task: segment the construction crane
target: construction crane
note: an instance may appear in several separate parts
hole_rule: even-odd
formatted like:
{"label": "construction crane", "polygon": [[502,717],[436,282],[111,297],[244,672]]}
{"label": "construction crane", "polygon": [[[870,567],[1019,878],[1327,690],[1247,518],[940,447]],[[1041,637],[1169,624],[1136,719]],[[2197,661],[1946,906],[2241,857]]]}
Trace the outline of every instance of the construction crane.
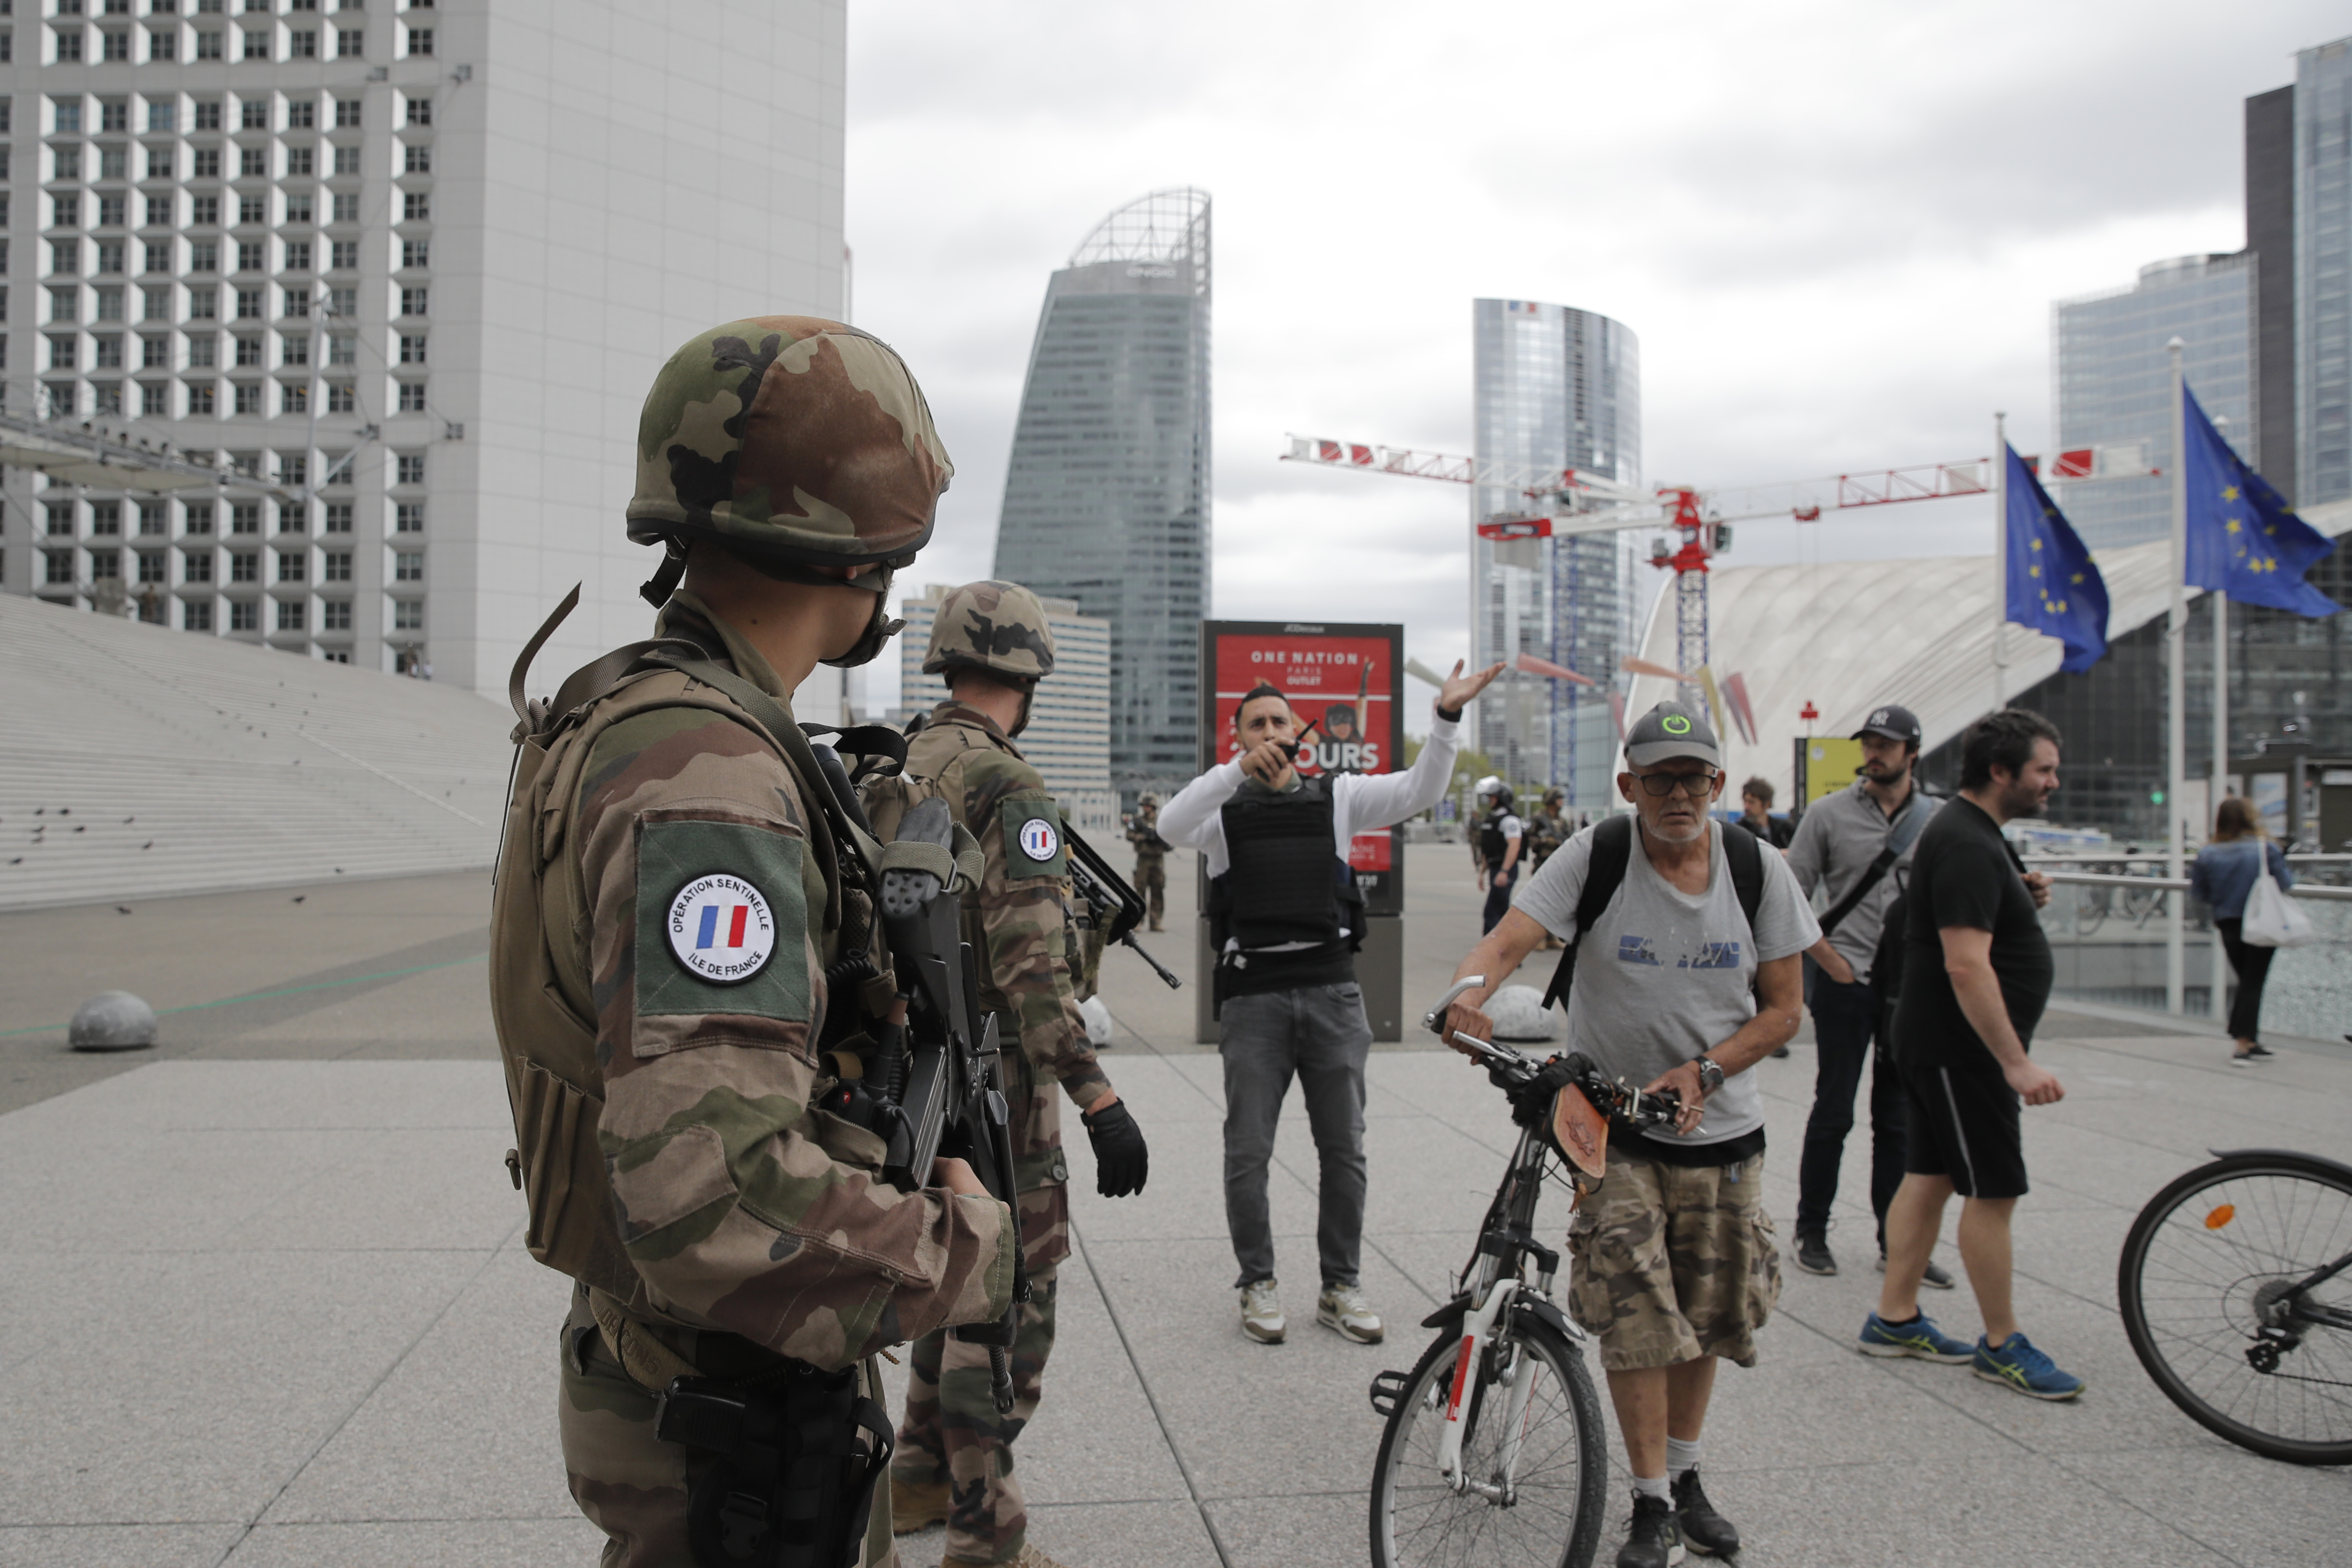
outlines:
{"label": "construction crane", "polygon": [[[1733,523],[1787,516],[1800,522],[1818,521],[1825,512],[1990,492],[1991,459],[1984,458],[1845,473],[1814,479],[1699,489],[1670,486],[1643,490],[1585,470],[1482,463],[1475,458],[1291,435],[1280,460],[1517,490],[1530,502],[1528,515],[1489,518],[1476,525],[1481,537],[1497,541],[1566,537],[1655,527],[1672,532],[1679,544],[1662,537],[1652,552],[1652,565],[1675,573],[1678,674],[1685,683],[1697,684],[1711,662],[1707,583],[1710,560],[1729,548]],[[2152,474],[2142,444],[2062,451],[2051,467],[2059,479],[2114,479]]]}

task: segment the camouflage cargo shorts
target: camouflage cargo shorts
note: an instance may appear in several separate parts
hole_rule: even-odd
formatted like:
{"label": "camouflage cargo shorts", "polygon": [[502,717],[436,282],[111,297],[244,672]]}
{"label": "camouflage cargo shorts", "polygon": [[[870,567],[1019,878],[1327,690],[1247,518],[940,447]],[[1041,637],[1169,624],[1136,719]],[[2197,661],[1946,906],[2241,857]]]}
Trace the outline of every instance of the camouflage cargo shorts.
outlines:
{"label": "camouflage cargo shorts", "polygon": [[1569,1226],[1570,1316],[1599,1341],[1603,1370],[1621,1371],[1669,1366],[1712,1354],[1746,1367],[1756,1363],[1755,1332],[1768,1319],[1780,1293],[1778,1251],[1760,1191],[1762,1154],[1733,1166],[1682,1167],[1624,1155],[1612,1146],[1601,1188],[1585,1197]]}

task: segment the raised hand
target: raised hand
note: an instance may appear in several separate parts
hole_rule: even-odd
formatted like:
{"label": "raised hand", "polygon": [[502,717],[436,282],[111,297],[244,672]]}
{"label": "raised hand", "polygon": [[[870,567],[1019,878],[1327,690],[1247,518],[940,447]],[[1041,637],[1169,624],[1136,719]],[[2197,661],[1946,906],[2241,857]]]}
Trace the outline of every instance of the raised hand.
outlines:
{"label": "raised hand", "polygon": [[1447,712],[1459,712],[1496,678],[1505,667],[1499,661],[1473,675],[1464,676],[1465,661],[1457,660],[1451,676],[1442,686],[1436,702],[1438,708]]}

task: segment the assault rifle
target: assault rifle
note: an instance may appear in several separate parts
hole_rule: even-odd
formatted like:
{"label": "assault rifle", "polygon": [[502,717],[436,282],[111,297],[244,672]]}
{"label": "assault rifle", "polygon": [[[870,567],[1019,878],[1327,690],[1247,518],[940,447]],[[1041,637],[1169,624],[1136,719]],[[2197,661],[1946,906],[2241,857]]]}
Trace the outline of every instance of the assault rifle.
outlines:
{"label": "assault rifle", "polygon": [[[960,939],[960,902],[948,885],[952,879],[953,824],[947,804],[934,796],[906,813],[895,845],[931,847],[929,867],[890,863],[900,857],[886,855],[877,890],[877,911],[890,952],[898,988],[882,1041],[863,1079],[864,1093],[846,1096],[852,1114],[885,1139],[884,1178],[906,1192],[928,1184],[936,1157],[963,1158],[990,1194],[1009,1205],[1017,1228],[1020,1210],[995,1017],[979,1010],[973,953]],[[956,1328],[957,1338],[989,1347],[992,1394],[1000,1415],[1011,1412],[1013,1397],[1006,1353],[1018,1333],[1020,1305],[1032,1296],[1022,1249],[1016,1242],[1013,1298],[1002,1320]]]}
{"label": "assault rifle", "polygon": [[1068,864],[1076,893],[1086,903],[1090,922],[1104,931],[1106,942],[1122,943],[1141,957],[1171,988],[1181,988],[1180,978],[1161,964],[1135,941],[1133,932],[1148,912],[1142,895],[1115,870],[1065,817],[1063,824],[1064,837],[1069,850]]}

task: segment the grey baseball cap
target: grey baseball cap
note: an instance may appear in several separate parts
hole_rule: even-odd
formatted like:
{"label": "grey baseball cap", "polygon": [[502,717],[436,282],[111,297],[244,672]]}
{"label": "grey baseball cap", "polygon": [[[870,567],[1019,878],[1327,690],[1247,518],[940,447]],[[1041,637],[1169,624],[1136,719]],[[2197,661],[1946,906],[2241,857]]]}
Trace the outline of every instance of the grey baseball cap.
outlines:
{"label": "grey baseball cap", "polygon": [[1672,700],[1660,702],[1633,724],[1626,736],[1625,753],[1629,766],[1644,767],[1680,758],[1694,759],[1719,768],[1722,763],[1717,739],[1703,716],[1683,704]]}

